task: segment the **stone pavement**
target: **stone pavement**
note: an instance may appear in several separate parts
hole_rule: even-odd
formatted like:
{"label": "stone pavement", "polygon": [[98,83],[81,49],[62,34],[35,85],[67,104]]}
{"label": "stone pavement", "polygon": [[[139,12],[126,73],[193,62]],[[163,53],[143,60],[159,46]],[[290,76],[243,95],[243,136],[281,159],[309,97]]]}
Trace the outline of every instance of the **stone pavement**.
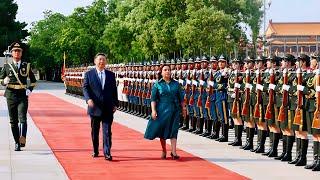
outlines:
{"label": "stone pavement", "polygon": [[[200,137],[180,130],[178,141],[178,148],[200,157],[223,167],[253,179],[320,179],[320,173],[306,170],[302,167],[297,167],[253,153],[229,146],[225,143],[220,143],[206,138]],[[15,179],[22,175],[28,179],[67,179],[65,173],[57,161],[37,128],[33,124],[29,117],[29,126],[28,143],[26,151],[17,153],[11,150],[13,147],[13,142],[9,128],[6,108],[4,98],[0,96],[0,115],[1,119],[0,124],[0,156],[0,179]],[[40,82],[34,93],[40,92],[49,93],[81,107],[86,108],[86,104],[82,99],[64,94],[64,88],[62,83]],[[115,115],[115,122],[116,122],[143,133],[147,123],[147,120],[118,111]],[[308,159],[310,164],[312,158],[312,141],[309,145]],[[233,140],[234,136],[233,129],[229,134],[230,138],[229,141]],[[279,145],[279,154],[282,149],[281,142]],[[293,156],[296,154],[293,151]]]}

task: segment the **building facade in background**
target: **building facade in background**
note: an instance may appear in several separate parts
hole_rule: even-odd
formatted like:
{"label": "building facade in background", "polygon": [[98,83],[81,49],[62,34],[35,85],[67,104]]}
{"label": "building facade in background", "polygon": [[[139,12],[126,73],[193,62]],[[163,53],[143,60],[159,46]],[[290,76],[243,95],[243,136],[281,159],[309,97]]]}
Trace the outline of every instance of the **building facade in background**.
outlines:
{"label": "building facade in background", "polygon": [[320,30],[320,22],[288,22],[282,23],[284,22],[279,22],[275,23],[270,20],[268,27],[266,31],[267,50],[267,54],[270,54],[270,52],[277,55],[281,55],[286,53],[290,53],[296,56],[302,53],[311,54],[315,52],[319,52]]}

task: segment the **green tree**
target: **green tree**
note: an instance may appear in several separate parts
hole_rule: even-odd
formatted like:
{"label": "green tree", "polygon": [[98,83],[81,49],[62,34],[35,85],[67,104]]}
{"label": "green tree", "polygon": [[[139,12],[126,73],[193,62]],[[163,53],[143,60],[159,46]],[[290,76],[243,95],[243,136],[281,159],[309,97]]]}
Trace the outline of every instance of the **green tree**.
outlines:
{"label": "green tree", "polygon": [[18,8],[18,5],[12,0],[1,0],[0,5],[0,53],[4,52],[11,43],[15,41],[20,41],[25,40],[25,39],[28,35],[28,31],[24,28],[28,25],[25,23],[16,21],[16,16]]}

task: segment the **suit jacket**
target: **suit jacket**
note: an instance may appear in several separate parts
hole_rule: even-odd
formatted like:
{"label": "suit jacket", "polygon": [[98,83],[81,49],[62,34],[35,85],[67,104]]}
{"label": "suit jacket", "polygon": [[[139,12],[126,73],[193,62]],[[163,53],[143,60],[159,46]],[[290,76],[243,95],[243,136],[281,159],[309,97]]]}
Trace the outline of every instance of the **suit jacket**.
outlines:
{"label": "suit jacket", "polygon": [[95,68],[85,73],[84,81],[83,86],[83,92],[86,102],[90,99],[92,99],[94,103],[94,107],[89,107],[88,105],[88,115],[93,116],[99,117],[103,117],[108,120],[113,120],[113,108],[118,106],[118,100],[116,82],[115,78],[115,74],[111,71],[105,70],[105,83],[104,88],[102,91],[102,86],[100,82],[97,72]]}

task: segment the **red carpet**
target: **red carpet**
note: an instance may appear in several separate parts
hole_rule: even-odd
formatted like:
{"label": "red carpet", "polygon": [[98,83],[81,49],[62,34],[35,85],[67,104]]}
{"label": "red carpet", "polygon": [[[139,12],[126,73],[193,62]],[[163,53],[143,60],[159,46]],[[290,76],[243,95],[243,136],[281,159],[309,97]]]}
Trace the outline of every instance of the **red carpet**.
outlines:
{"label": "red carpet", "polygon": [[113,162],[105,161],[103,157],[93,159],[91,156],[92,149],[90,137],[90,120],[86,114],[86,110],[48,94],[33,94],[30,98],[29,112],[38,128],[40,129],[44,137],[68,175],[70,179],[89,179],[93,180],[100,179],[110,180],[117,179],[195,179],[247,179],[247,178],[197,157],[183,151],[179,150],[178,154],[183,157],[177,161],[169,159],[163,161],[159,158],[161,154],[160,145],[158,141],[148,141],[144,139],[142,134],[136,131],[115,123],[113,126],[113,141],[112,154],[114,158]]}

